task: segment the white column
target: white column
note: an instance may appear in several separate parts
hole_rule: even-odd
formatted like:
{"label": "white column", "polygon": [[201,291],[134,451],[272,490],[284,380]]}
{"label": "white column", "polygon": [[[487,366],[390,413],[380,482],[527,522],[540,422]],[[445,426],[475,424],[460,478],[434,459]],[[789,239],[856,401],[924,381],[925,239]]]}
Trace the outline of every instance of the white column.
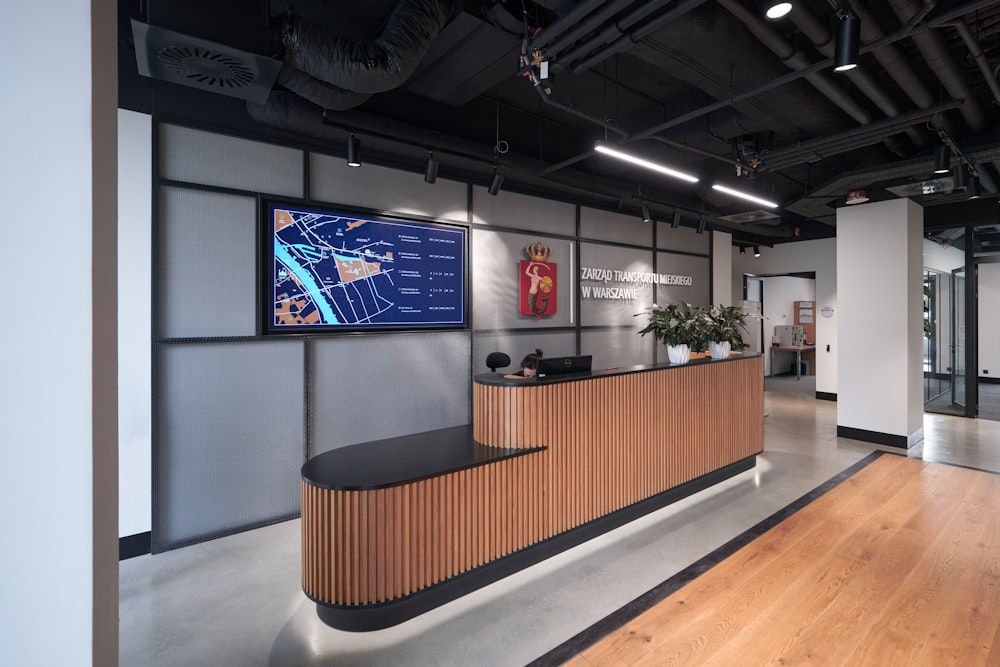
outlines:
{"label": "white column", "polygon": [[904,448],[911,446],[923,438],[922,369],[922,249],[923,209],[908,198],[840,208],[837,215],[837,281],[839,305],[837,339],[840,349],[838,357],[838,435]]}
{"label": "white column", "polygon": [[82,2],[38,0],[5,5],[3,41],[7,57],[0,59],[0,79],[4,84],[4,102],[0,107],[0,191],[3,203],[4,295],[0,333],[0,374],[3,378],[0,430],[4,461],[0,469],[0,514],[5,538],[0,554],[0,649],[5,665],[117,665],[117,571],[116,206],[117,4],[109,0]]}

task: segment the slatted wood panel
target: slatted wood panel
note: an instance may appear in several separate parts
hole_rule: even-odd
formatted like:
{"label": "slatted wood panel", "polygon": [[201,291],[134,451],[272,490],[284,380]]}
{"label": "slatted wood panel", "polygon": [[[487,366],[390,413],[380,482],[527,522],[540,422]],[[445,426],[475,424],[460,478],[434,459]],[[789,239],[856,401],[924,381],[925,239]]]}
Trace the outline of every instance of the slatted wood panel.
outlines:
{"label": "slatted wood panel", "polygon": [[886,455],[567,663],[575,667],[598,665],[664,665],[709,667],[739,665],[812,665],[836,666],[878,665],[991,667],[1000,663],[1000,512],[997,508],[1000,486],[999,475]]}
{"label": "slatted wood panel", "polygon": [[546,446],[547,450],[397,487],[368,491],[333,491],[302,484],[303,587],[315,599],[335,605],[371,604],[399,598],[630,505],[762,451],[763,445],[763,374],[760,357],[549,384],[502,387],[474,385],[474,437],[482,444],[507,448]]}

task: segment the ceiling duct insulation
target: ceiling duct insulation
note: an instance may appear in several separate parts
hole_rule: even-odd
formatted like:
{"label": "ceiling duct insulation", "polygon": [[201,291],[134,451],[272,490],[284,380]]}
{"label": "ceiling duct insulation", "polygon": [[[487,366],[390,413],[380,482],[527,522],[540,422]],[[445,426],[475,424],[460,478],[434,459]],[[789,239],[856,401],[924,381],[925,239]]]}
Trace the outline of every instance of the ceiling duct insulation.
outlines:
{"label": "ceiling duct insulation", "polygon": [[340,110],[358,106],[372,94],[389,91],[400,86],[413,74],[431,43],[446,23],[451,13],[452,0],[400,0],[387,19],[384,28],[376,38],[362,42],[347,39],[294,14],[288,14],[277,26],[281,60],[284,64],[281,83],[297,94],[325,108]]}

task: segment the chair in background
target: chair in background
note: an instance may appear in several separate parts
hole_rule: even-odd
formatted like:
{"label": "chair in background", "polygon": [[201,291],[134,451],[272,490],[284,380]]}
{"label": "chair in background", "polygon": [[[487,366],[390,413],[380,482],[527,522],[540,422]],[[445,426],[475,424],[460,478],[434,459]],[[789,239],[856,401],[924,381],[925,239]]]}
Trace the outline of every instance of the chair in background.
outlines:
{"label": "chair in background", "polygon": [[511,365],[511,359],[506,353],[498,352],[491,352],[486,359],[486,364],[490,369],[491,372],[496,372],[496,368],[505,368]]}

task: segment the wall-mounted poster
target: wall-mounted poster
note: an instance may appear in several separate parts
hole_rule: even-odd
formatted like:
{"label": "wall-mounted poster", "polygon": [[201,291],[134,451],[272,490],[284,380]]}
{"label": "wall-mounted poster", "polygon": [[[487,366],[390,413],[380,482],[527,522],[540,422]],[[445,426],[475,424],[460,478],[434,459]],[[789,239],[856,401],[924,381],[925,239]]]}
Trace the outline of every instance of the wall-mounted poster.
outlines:
{"label": "wall-mounted poster", "polygon": [[557,264],[547,261],[552,251],[540,241],[526,247],[525,252],[530,259],[520,261],[519,267],[520,275],[520,314],[538,318],[554,315],[557,311]]}
{"label": "wall-mounted poster", "polygon": [[265,216],[265,333],[306,333],[327,331],[395,328],[466,327],[466,278],[467,232],[465,227],[384,217],[280,202],[265,202]]}

